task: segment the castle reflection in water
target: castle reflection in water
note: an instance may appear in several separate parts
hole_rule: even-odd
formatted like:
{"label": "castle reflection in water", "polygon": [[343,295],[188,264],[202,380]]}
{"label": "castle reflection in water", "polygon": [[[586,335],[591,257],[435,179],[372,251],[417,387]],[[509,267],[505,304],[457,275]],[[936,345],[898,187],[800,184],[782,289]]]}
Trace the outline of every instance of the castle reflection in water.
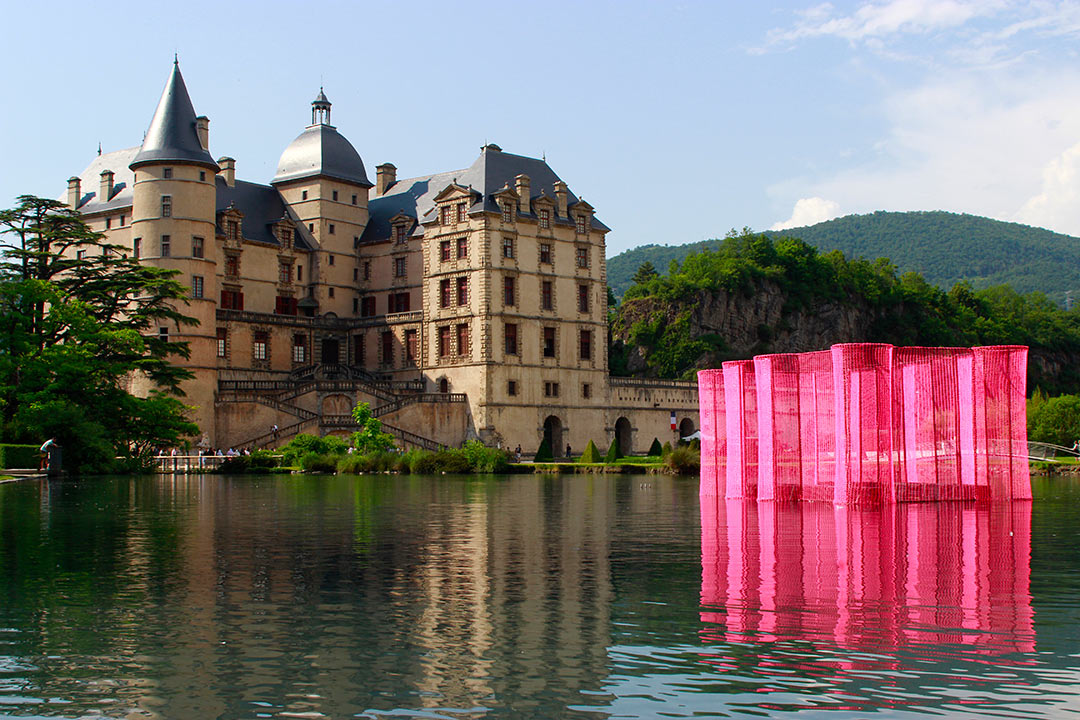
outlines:
{"label": "castle reflection in water", "polygon": [[978,653],[1033,652],[1035,641],[1030,591],[1031,504],[1027,502],[980,504],[945,502],[872,507],[835,506],[827,503],[769,503],[702,497],[702,617],[706,641],[757,642],[801,640],[856,650],[887,652],[905,648],[934,646],[936,652]]}

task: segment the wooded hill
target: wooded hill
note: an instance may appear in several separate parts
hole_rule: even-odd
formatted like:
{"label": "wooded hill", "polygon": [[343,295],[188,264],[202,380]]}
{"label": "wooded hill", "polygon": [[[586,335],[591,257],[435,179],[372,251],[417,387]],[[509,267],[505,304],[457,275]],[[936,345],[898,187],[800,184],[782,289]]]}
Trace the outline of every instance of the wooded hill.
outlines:
{"label": "wooded hill", "polygon": [[[917,271],[930,283],[947,290],[960,280],[966,280],[976,289],[1007,284],[1018,292],[1043,291],[1055,304],[1064,305],[1065,290],[1076,290],[1076,299],[1080,301],[1080,239],[1039,228],[977,216],[939,211],[923,212],[880,212],[864,215],[850,215],[814,225],[764,233],[772,237],[788,236],[799,238],[824,252],[837,249],[850,258],[888,258],[901,272]],[[644,245],[611,258],[607,263],[608,282],[619,298],[633,283],[632,276],[643,263],[649,262],[662,274],[666,273],[672,260],[682,261],[689,254],[719,248],[724,240],[717,239],[683,245]]]}

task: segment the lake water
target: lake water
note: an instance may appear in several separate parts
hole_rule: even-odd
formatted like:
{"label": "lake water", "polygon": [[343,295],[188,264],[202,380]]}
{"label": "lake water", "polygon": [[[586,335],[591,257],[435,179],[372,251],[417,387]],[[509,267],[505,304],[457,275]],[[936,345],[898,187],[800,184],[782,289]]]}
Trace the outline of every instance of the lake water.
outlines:
{"label": "lake water", "polygon": [[509,718],[768,717],[1068,717],[1080,711],[1080,481],[1066,478],[1035,479],[1036,501],[1009,506],[923,505],[880,511],[720,502],[699,503],[697,481],[649,476],[483,477],[197,477],[191,476],[0,484],[0,717],[219,718]]}

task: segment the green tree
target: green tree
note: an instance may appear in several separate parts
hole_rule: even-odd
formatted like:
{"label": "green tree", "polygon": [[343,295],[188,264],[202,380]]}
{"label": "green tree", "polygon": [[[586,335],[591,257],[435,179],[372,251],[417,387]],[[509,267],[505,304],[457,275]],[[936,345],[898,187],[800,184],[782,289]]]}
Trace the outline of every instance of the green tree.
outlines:
{"label": "green tree", "polygon": [[354,447],[362,454],[387,451],[394,446],[394,439],[392,435],[383,431],[381,421],[372,416],[369,404],[362,401],[353,408],[352,415],[360,429],[352,434],[351,438]]}
{"label": "green tree", "polygon": [[658,438],[654,438],[648,452],[648,456],[653,457],[660,457],[662,454],[662,446]]}
{"label": "green tree", "polygon": [[[0,211],[0,421],[6,437],[34,441],[55,436],[65,449],[65,465],[78,471],[108,470],[116,456],[123,458],[125,468],[147,463],[153,447],[176,445],[199,429],[185,418],[186,409],[179,400],[179,384],[192,375],[172,362],[178,357],[188,357],[188,345],[159,338],[155,328],[165,325],[184,326],[196,323],[182,312],[186,289],[175,280],[176,272],[145,266],[125,254],[125,247],[103,242],[103,236],[90,230],[77,212],[56,201],[21,195],[15,208]],[[135,378],[146,380],[152,389],[148,397],[136,397],[127,390]]]}
{"label": "green tree", "polygon": [[1031,440],[1070,447],[1080,439],[1080,395],[1065,395],[1048,399],[1038,404],[1028,419],[1028,433]]}
{"label": "green tree", "polygon": [[633,283],[637,285],[646,285],[654,278],[659,275],[651,261],[644,261],[638,268],[632,278]]}

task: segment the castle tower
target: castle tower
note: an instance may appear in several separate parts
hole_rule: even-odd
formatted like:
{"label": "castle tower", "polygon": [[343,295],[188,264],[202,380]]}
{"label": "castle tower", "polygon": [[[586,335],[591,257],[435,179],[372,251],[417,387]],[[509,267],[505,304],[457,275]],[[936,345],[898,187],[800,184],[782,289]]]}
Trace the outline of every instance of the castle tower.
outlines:
{"label": "castle tower", "polygon": [[349,141],[330,124],[331,104],[321,88],[312,104],[312,122],[282,153],[272,184],[308,229],[316,244],[315,252],[311,254],[307,306],[314,300],[319,314],[332,313],[340,317],[351,315],[357,266],[356,245],[368,222],[368,193],[373,184],[368,180],[362,159]]}
{"label": "castle tower", "polygon": [[194,372],[195,377],[183,385],[186,403],[195,406],[193,419],[207,436],[214,438],[214,405],[217,377],[215,357],[218,284],[215,234],[216,178],[218,167],[205,145],[205,119],[199,125],[178,64],[175,63],[139,152],[129,166],[134,175],[131,234],[141,243],[143,260],[149,264],[179,272],[177,279],[189,289],[190,304],[181,310],[199,320],[198,326],[158,328],[159,335],[172,340],[189,342],[191,358],[179,362]]}

